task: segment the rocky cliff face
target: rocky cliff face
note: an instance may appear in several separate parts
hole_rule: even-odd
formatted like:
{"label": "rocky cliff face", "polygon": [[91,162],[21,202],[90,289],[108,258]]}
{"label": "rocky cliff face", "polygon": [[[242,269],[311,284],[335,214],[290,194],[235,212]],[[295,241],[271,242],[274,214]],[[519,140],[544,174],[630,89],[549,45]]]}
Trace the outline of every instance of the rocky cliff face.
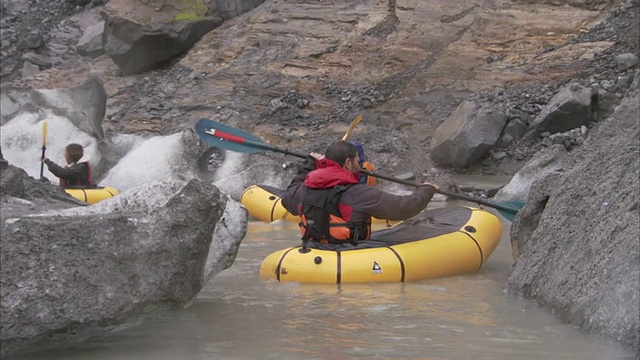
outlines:
{"label": "rocky cliff face", "polygon": [[[109,99],[104,124],[106,132],[168,134],[189,127],[201,117],[213,118],[257,134],[272,143],[302,150],[320,150],[343,133],[353,118],[360,113],[365,115],[352,140],[362,141],[377,166],[389,173],[425,173],[433,167],[427,155],[433,131],[466,99],[508,115],[507,122],[531,123],[560,88],[571,81],[606,88],[614,100],[627,88],[622,78],[628,74],[615,68],[615,55],[627,52],[638,54],[636,1],[630,1],[620,9],[610,13],[622,0],[605,1],[576,1],[545,3],[526,1],[510,3],[491,1],[479,6],[463,1],[286,2],[266,1],[253,10],[231,19],[202,37],[187,54],[161,68],[135,76],[124,76],[107,55],[68,63],[23,79],[21,83],[39,88],[67,86],[82,81],[92,72],[104,80]],[[482,159],[465,170],[469,172],[513,174],[538,149],[515,142],[505,147],[493,149]],[[493,157],[495,152],[503,152],[505,156]]]}
{"label": "rocky cliff face", "polygon": [[510,291],[535,300],[550,309],[562,319],[575,324],[587,331],[601,334],[638,349],[640,338],[640,211],[639,203],[640,185],[640,100],[637,81],[634,89],[607,121],[601,124],[592,132],[582,148],[571,156],[573,164],[564,171],[554,173],[535,183],[524,208],[513,223],[511,233],[517,257],[507,286]]}

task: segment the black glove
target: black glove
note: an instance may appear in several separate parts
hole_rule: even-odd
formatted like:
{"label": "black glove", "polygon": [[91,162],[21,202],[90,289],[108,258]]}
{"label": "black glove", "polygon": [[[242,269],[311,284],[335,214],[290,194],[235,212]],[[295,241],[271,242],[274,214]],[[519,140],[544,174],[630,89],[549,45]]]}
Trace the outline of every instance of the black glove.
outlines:
{"label": "black glove", "polygon": [[316,159],[310,155],[309,155],[305,158],[305,162],[303,165],[302,170],[306,173],[307,173],[316,169],[316,163],[315,165]]}

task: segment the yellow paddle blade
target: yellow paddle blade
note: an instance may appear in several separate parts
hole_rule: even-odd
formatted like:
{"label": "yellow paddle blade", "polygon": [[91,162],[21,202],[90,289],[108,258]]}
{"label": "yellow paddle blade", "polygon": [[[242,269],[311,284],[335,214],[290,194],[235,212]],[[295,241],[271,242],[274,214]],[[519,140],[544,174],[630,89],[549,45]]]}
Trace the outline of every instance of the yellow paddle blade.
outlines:
{"label": "yellow paddle blade", "polygon": [[349,128],[342,138],[342,141],[347,141],[351,135],[351,134],[353,130],[362,119],[364,115],[360,114],[353,120]]}
{"label": "yellow paddle blade", "polygon": [[43,123],[43,142],[42,140],[43,147],[46,146],[46,140],[48,127],[48,123],[49,122],[45,121]]}

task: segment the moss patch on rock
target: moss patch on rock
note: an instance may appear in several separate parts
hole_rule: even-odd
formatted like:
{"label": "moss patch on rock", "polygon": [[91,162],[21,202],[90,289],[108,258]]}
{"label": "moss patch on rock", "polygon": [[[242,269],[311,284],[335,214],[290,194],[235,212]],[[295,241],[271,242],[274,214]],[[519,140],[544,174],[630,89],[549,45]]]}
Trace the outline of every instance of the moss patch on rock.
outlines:
{"label": "moss patch on rock", "polygon": [[201,0],[175,0],[173,6],[178,10],[178,14],[174,17],[173,21],[183,21],[194,22],[202,20],[207,16],[207,8]]}

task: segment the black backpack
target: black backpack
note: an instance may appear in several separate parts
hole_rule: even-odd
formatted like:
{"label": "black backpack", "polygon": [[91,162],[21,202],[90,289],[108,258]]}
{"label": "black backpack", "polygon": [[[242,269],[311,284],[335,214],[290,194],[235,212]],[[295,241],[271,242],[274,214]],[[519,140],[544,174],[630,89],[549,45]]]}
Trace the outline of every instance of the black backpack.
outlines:
{"label": "black backpack", "polygon": [[[302,220],[300,224],[301,230],[303,234],[302,239],[304,245],[309,241],[320,241],[325,240],[331,244],[341,244],[347,242],[357,243],[360,237],[367,234],[365,229],[364,234],[360,234],[359,227],[345,221],[339,222],[332,222],[331,215],[340,219],[343,219],[338,209],[338,205],[343,192],[355,184],[348,185],[340,185],[327,189],[307,189],[302,204]],[[354,236],[347,240],[334,238],[329,230],[333,227],[346,227],[349,232]]]}

